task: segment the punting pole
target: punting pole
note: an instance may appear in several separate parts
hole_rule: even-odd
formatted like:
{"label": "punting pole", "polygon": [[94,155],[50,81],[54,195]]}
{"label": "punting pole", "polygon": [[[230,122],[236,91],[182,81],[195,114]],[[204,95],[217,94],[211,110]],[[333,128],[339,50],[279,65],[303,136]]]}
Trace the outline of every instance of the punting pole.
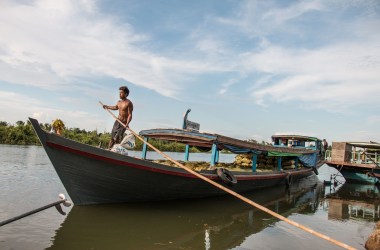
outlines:
{"label": "punting pole", "polygon": [[30,211],[15,217],[4,221],[0,222],[0,227],[4,225],[8,224],[15,221],[28,216],[46,209],[51,207],[55,206],[59,213],[63,214],[61,215],[66,215],[65,211],[64,213],[61,206],[59,205],[62,204],[67,207],[71,206],[71,202],[67,200],[63,194],[59,194],[59,196],[60,200],[44,206]]}
{"label": "punting pole", "polygon": [[[159,150],[155,147],[146,141],[140,136],[118,119],[110,110],[106,109],[117,121],[131,132],[131,133],[158,153],[162,155],[169,160],[178,166],[190,173],[201,179],[222,190],[249,204],[277,218],[314,235],[346,249],[356,249],[348,245],[316,231],[312,230],[312,229],[300,224],[281,215],[239,194],[234,191],[229,189],[224,186],[219,184],[208,178],[186,167],[185,166]],[[103,103],[99,101],[99,102],[103,107]]]}

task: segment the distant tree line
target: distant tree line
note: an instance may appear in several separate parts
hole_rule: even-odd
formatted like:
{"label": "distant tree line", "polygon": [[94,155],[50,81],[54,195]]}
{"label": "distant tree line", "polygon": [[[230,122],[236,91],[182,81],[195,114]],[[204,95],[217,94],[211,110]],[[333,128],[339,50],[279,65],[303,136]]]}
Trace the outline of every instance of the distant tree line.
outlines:
{"label": "distant tree line", "polygon": [[[4,121],[0,121],[0,144],[23,145],[41,145],[36,135],[29,120],[25,122],[21,121],[17,121],[15,125],[10,124]],[[67,128],[62,131],[62,136],[66,138],[86,144],[103,148],[108,147],[108,143],[111,137],[109,132],[100,133],[96,130],[88,131],[78,128]],[[161,151],[172,152],[184,152],[186,145],[181,143],[164,141],[153,139],[149,139],[149,143],[151,144]],[[135,141],[136,145],[134,150],[142,150],[143,146],[143,142],[137,138]],[[190,152],[207,152],[209,149],[190,147]],[[47,131],[51,131],[52,125],[48,123],[40,124],[40,126]],[[246,141],[258,143],[255,139],[249,139]],[[271,144],[262,140],[261,144],[269,145]],[[223,153],[228,153],[224,149]],[[147,150],[151,150],[149,146]],[[328,149],[331,149],[331,144]]]}
{"label": "distant tree line", "polygon": [[16,125],[11,125],[4,121],[0,121],[0,143],[2,144],[25,145],[38,145],[39,141],[35,134],[31,125],[29,121],[25,123],[21,121],[16,122]]}
{"label": "distant tree line", "polygon": [[[41,145],[39,140],[35,133],[29,120],[25,122],[21,121],[17,121],[15,125],[10,124],[4,121],[0,121],[0,144],[21,145]],[[104,148],[108,147],[108,143],[111,137],[109,132],[100,133],[96,130],[91,131],[87,131],[83,129],[75,128],[67,128],[63,130],[62,136],[69,139],[93,146],[98,146]],[[162,151],[175,152],[185,152],[185,145],[181,143],[162,141],[160,140],[150,139],[149,143]],[[137,138],[135,139],[136,145],[134,150],[142,150],[143,146],[143,142]],[[48,123],[40,124],[40,126],[46,131],[51,131],[52,125]],[[189,151],[194,152],[202,152],[202,151],[192,146]]]}

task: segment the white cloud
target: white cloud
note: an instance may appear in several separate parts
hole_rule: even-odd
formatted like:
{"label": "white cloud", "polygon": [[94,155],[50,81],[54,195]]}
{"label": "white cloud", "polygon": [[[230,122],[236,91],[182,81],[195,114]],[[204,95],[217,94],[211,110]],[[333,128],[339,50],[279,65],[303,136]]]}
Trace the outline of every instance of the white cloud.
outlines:
{"label": "white cloud", "polygon": [[278,31],[286,29],[289,32],[296,27],[287,25],[288,22],[312,11],[320,11],[324,9],[324,5],[319,1],[313,1],[289,3],[281,2],[281,5],[274,1],[251,1],[247,0],[242,2],[235,14],[235,16],[229,17],[217,17],[214,21],[227,26],[232,26],[244,33],[248,37],[252,38],[257,37],[265,39],[265,36],[273,34]]}
{"label": "white cloud", "polygon": [[[251,93],[256,104],[267,105],[272,102],[301,101],[315,108],[342,110],[344,106],[375,103],[376,98],[368,98],[368,96],[378,97],[379,89],[380,37],[376,32],[379,22],[375,19],[368,20],[364,18],[354,23],[342,22],[342,30],[353,26],[351,40],[333,38],[331,43],[307,49],[301,45],[290,47],[271,41],[278,30],[284,31],[291,26],[300,32],[301,26],[288,24],[297,18],[304,17],[311,12],[328,12],[333,4],[322,1],[297,2],[279,6],[274,2],[245,1],[231,16],[209,16],[195,24],[189,36],[194,45],[178,55],[167,56],[146,50],[147,44],[153,43],[160,37],[154,37],[148,33],[138,32],[130,25],[100,12],[95,1],[87,0],[77,1],[59,0],[52,2],[48,0],[36,0],[27,5],[11,1],[2,1],[0,5],[2,12],[0,19],[0,80],[11,83],[24,84],[53,89],[73,88],[76,79],[83,77],[107,76],[125,80],[137,85],[154,90],[163,95],[175,98],[180,95],[183,88],[192,80],[201,78],[203,73],[217,77],[221,73],[233,73],[230,78],[220,82],[220,94],[225,94],[229,88],[236,88],[241,96]],[[254,79],[258,80],[247,87],[247,79]],[[230,44],[246,44],[234,47]],[[315,40],[319,39],[316,33]]]}
{"label": "white cloud", "polygon": [[306,2],[296,2],[295,4],[285,8],[279,8],[271,10],[270,10],[263,15],[263,19],[267,21],[274,22],[278,24],[282,24],[282,23],[287,21],[298,17],[304,14],[314,10],[319,10],[325,9],[319,1],[308,1]]}
{"label": "white cloud", "polygon": [[2,14],[0,18],[0,64],[1,80],[13,83],[24,84],[53,89],[57,87],[61,88],[75,77],[94,75],[105,75],[126,80],[140,86],[155,90],[160,93],[167,96],[175,96],[180,87],[173,79],[178,79],[187,69],[196,70],[200,67],[190,62],[186,62],[182,67],[178,67],[179,61],[167,59],[141,49],[136,45],[148,41],[149,36],[136,33],[129,24],[121,23],[108,16],[103,15],[97,11],[94,1],[56,1],[38,0],[27,5],[6,1],[1,3]]}
{"label": "white cloud", "polygon": [[235,84],[239,83],[239,81],[240,81],[245,77],[247,76],[245,75],[241,75],[235,78],[229,79],[226,83],[222,84],[221,88],[218,93],[221,95],[225,94],[228,90],[229,88]]}
{"label": "white cloud", "polygon": [[379,73],[380,69],[380,48],[378,40],[372,41],[366,41],[362,43],[356,44],[343,43],[311,51],[304,50],[300,51],[296,50],[289,50],[273,46],[268,47],[267,49],[257,54],[253,54],[245,55],[246,61],[245,68],[254,68],[260,71],[276,76],[278,80],[273,80],[271,85],[253,90],[252,95],[255,99],[255,103],[263,105],[268,102],[272,101],[279,102],[292,101],[309,103],[312,107],[316,107],[330,110],[341,111],[359,104],[378,104],[378,99],[380,95]]}
{"label": "white cloud", "polygon": [[0,91],[0,113],[8,118],[6,118],[6,122],[15,122],[19,120],[25,121],[29,116],[35,115],[39,117],[44,117],[44,115],[40,108],[43,104],[40,100],[24,95],[18,93],[12,92]]}
{"label": "white cloud", "polygon": [[[23,94],[12,92],[0,91],[0,114],[5,115],[6,113],[6,121],[12,123],[13,123],[19,120],[26,121],[28,117],[32,117],[38,119],[40,123],[51,123],[54,119],[59,118],[66,122],[68,127],[77,127],[90,130],[97,128],[101,131],[103,131],[105,127],[104,120],[101,116],[87,112],[81,111],[69,111],[62,109],[51,108],[42,101]],[[5,118],[0,117],[0,121]]]}

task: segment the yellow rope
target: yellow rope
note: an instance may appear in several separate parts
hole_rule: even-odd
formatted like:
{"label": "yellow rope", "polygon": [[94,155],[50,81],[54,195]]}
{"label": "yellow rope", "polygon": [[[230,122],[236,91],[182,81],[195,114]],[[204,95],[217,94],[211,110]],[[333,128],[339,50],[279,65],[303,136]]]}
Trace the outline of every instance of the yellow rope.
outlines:
{"label": "yellow rope", "polygon": [[[352,250],[356,249],[346,244],[332,238],[321,233],[315,231],[311,229],[285,217],[259,204],[254,202],[243,196],[229,189],[224,186],[219,184],[204,176],[186,167],[182,164],[173,159],[146,141],[131,129],[119,120],[112,112],[107,109],[108,112],[122,125],[126,128],[139,139],[145,143],[154,150],[178,166],[190,173],[205,181],[218,188],[255,207],[275,217],[292,225],[312,234],[326,240],[339,246],[343,248]],[[103,106],[103,102],[99,102],[102,106]]]}

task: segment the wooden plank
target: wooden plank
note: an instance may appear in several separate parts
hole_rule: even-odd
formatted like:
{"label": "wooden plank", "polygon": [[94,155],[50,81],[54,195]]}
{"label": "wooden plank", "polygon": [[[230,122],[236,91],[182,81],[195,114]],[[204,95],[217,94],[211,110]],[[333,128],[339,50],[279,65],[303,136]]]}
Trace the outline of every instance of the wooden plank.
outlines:
{"label": "wooden plank", "polygon": [[334,161],[341,161],[348,162],[351,160],[352,154],[352,146],[345,142],[333,142],[332,145],[332,151],[331,160]]}

